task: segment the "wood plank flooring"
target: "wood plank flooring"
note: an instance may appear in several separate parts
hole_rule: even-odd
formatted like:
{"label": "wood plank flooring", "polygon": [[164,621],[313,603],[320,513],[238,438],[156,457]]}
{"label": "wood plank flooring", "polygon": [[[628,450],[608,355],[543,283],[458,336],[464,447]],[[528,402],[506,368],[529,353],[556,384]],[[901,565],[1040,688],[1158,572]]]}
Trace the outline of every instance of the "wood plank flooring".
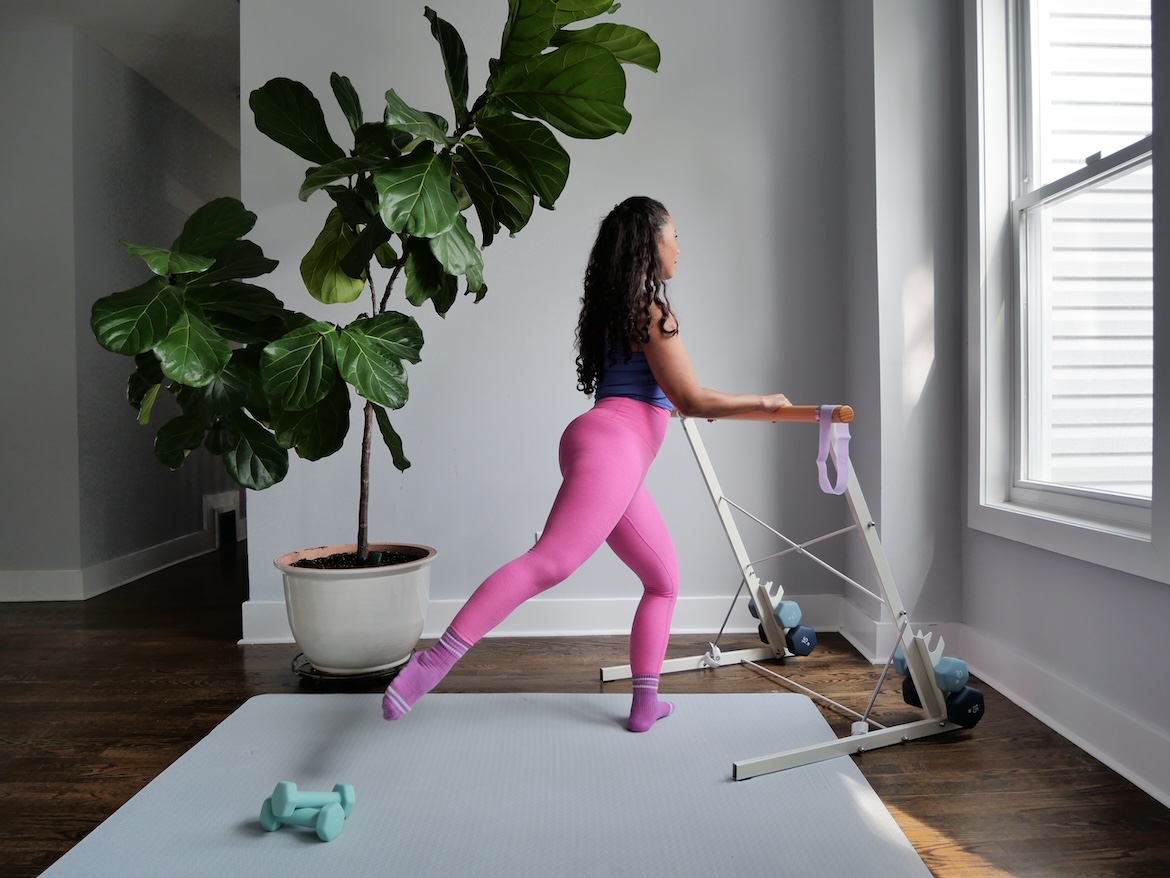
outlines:
{"label": "wood plank flooring", "polygon": [[[242,552],[202,556],[83,603],[0,604],[0,802],[0,877],[23,878],[39,874],[252,695],[322,690],[320,684],[300,679],[289,669],[297,650],[290,645],[240,647],[240,604],[247,598],[246,565]],[[981,682],[987,698],[987,716],[976,728],[853,757],[928,866],[938,878],[1121,876],[1170,876],[1170,810],[1050,730]],[[627,662],[625,637],[487,639],[470,652],[440,687],[447,692],[627,692],[629,683],[599,683],[598,668]],[[825,634],[812,656],[791,660],[778,670],[837,700],[864,711],[879,673],[840,636]],[[740,666],[664,676],[663,693],[773,691],[775,680]],[[902,703],[896,679],[885,686],[873,714],[881,722],[898,722],[922,716]],[[706,650],[703,637],[675,636],[669,655],[695,655]],[[751,636],[724,636],[722,649],[758,645]],[[848,734],[850,719],[825,711],[838,734]],[[777,858],[782,849],[783,811],[777,814]],[[380,691],[378,683],[361,683],[350,691]],[[779,858],[776,874],[788,874]],[[800,874],[816,874],[814,863]]]}

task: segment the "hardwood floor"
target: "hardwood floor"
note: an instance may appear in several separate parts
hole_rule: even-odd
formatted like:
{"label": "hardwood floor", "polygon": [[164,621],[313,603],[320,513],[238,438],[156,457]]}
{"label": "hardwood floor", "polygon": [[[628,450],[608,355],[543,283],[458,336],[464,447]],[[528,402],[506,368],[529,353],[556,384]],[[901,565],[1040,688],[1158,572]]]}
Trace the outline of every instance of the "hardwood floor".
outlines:
{"label": "hardwood floor", "polygon": [[[246,598],[246,564],[242,553],[209,554],[82,603],[0,604],[0,797],[5,804],[0,830],[0,875],[15,878],[39,874],[246,700],[257,693],[323,691],[289,670],[297,649],[290,645],[240,647],[240,605]],[[853,757],[935,876],[1159,876],[1170,876],[1170,811],[977,680],[987,697],[987,716],[976,728]],[[599,683],[598,667],[625,662],[625,637],[531,639],[490,638],[475,647],[445,680],[439,692],[628,692],[628,683]],[[879,674],[838,635],[825,634],[813,655],[792,661],[780,671],[834,699],[863,710]],[[740,666],[665,676],[663,693],[769,691],[776,681],[749,668]],[[903,704],[896,683],[885,685],[873,715],[880,721],[901,721],[922,716]],[[694,655],[707,649],[702,637],[676,636],[670,655]],[[722,648],[755,645],[753,636],[724,636]],[[825,712],[838,734],[848,734],[850,719]],[[380,691],[382,685],[365,682],[350,691]],[[783,811],[778,812],[777,833],[782,837]]]}

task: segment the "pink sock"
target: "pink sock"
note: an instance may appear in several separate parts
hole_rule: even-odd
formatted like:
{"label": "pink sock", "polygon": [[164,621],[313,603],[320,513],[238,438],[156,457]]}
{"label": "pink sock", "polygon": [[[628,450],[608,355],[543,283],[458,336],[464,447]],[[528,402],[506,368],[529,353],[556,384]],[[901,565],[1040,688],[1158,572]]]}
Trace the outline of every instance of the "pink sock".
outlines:
{"label": "pink sock", "polygon": [[657,720],[668,716],[674,711],[674,704],[658,700],[658,688],[659,678],[655,675],[635,675],[632,679],[633,695],[631,711],[627,727],[631,732],[643,732],[649,730]]}
{"label": "pink sock", "polygon": [[383,715],[386,720],[396,720],[405,716],[422,697],[439,683],[452,667],[467,651],[471,646],[449,627],[436,644],[427,649],[413,655],[391,683],[383,698]]}

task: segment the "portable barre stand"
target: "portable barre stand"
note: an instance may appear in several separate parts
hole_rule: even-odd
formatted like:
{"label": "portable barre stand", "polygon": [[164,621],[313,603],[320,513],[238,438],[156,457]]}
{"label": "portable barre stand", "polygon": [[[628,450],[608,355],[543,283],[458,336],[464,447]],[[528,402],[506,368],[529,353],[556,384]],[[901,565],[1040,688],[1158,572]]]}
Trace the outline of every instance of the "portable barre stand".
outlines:
{"label": "portable barre stand", "polygon": [[[908,615],[900,597],[870,513],[848,455],[838,460],[837,423],[830,423],[828,450],[840,478],[845,475],[844,493],[854,524],[798,544],[728,499],[721,488],[694,419],[682,417],[681,422],[743,577],[719,633],[720,637],[745,585],[754,604],[768,644],[764,647],[720,652],[716,641],[705,655],[670,659],[663,662],[662,673],[709,669],[731,664],[745,664],[779,679],[783,683],[860,719],[850,737],[734,762],[731,770],[736,781],[846,755],[857,754],[962,728],[948,719],[945,697],[935,681],[934,667],[945,645],[941,637],[931,650],[931,633],[910,632]],[[892,649],[864,716],[755,663],[761,660],[782,660],[794,654],[786,648],[784,631],[774,614],[775,603],[784,598],[782,585],[760,582],[733,517],[732,508],[744,513],[788,544],[788,548],[764,560],[769,560],[793,552],[803,555],[855,587],[885,603],[899,629],[896,646],[902,647],[907,670],[918,692],[926,719],[886,727],[867,719],[895,656]],[[806,550],[809,546],[852,531],[858,531],[882,592],[879,596]],[[818,422],[822,407],[794,406],[777,420]],[[602,682],[631,678],[630,665],[601,668]],[[853,413],[846,407],[848,418],[834,412],[833,421],[848,421]]]}

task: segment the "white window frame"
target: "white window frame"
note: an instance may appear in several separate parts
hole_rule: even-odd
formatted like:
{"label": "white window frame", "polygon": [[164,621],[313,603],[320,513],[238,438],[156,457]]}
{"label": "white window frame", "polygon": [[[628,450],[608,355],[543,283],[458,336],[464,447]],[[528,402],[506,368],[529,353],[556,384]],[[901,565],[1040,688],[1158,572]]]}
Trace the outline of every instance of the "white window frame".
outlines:
{"label": "white window frame", "polygon": [[[967,344],[968,525],[975,529],[1057,553],[1170,584],[1170,306],[1154,307],[1154,429],[1153,498],[1148,504],[1106,499],[1088,502],[1078,493],[1047,489],[1036,492],[1015,482],[1014,438],[1016,334],[1012,197],[1012,126],[1016,117],[1011,94],[1009,30],[1013,25],[1009,0],[967,0],[965,11],[967,119],[967,225],[968,301]],[[1170,131],[1170,7],[1153,2],[1155,130]],[[1154,241],[1170,239],[1163,230],[1170,229],[1170,173],[1154,174]],[[1170,246],[1154,246],[1155,302],[1170,302],[1163,290],[1170,290]],[[1170,143],[1153,136],[1154,165],[1170,169]]]}

